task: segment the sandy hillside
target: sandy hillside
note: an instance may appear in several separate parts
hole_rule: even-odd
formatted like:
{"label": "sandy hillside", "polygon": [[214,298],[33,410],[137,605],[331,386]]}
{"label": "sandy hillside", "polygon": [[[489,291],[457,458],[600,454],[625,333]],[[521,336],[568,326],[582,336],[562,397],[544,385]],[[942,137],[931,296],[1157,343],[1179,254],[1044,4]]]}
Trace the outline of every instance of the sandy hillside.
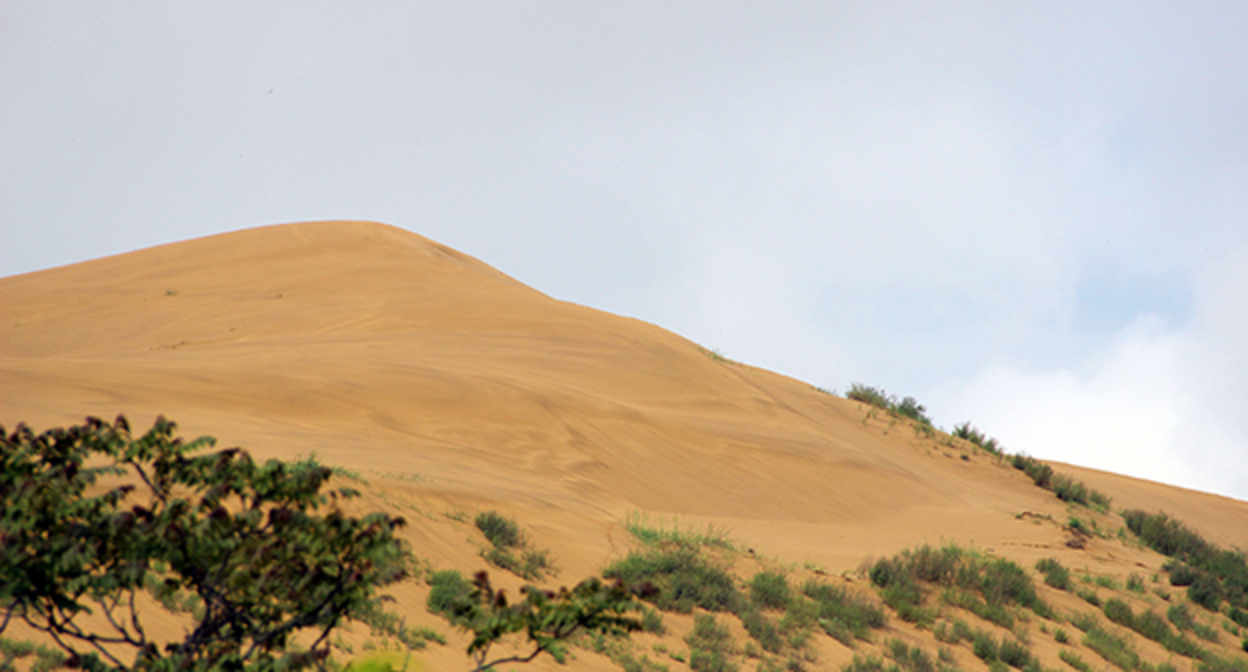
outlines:
{"label": "sandy hillside", "polygon": [[[470,515],[491,508],[513,515],[557,561],[564,582],[596,572],[636,543],[620,524],[630,515],[726,530],[747,557],[831,576],[855,570],[866,560],[925,543],[953,542],[1016,559],[1029,569],[1039,557],[1058,557],[1069,566],[1117,575],[1157,572],[1163,557],[1112,539],[1093,539],[1083,551],[1067,547],[1069,507],[993,457],[787,377],[721,359],[660,327],[552,299],[461,253],[397,228],[366,222],[319,222],[260,228],[179,243],[0,280],[0,425],[25,421],[36,429],[125,413],[139,427],[161,413],[178,422],[184,435],[209,434],[265,458],[313,453],[369,482],[365,504],[400,512],[412,522],[407,533],[417,552],[438,567],[484,568]],[[1115,505],[1164,508],[1221,544],[1248,547],[1248,503],[1071,467],[1061,467],[1116,498]],[[428,669],[464,669],[460,639],[423,654]],[[835,670],[854,652],[832,641],[808,667]],[[421,586],[400,589],[411,617],[450,631],[423,611]],[[599,655],[584,653],[577,669],[617,669]],[[962,669],[984,669],[973,656],[958,654]],[[897,632],[924,642],[931,637],[899,625]],[[674,616],[672,643],[689,624]],[[1100,517],[1107,530],[1122,525],[1113,515]],[[1044,663],[1057,667],[1055,647]]]}

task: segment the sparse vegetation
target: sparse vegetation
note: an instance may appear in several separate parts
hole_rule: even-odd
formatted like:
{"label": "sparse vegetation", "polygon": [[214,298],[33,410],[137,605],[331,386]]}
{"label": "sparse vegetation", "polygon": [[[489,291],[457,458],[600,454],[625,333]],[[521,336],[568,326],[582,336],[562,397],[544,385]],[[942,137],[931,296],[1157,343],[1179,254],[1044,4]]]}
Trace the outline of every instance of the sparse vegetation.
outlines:
{"label": "sparse vegetation", "polygon": [[731,638],[727,629],[719,624],[712,614],[700,614],[695,619],[694,630],[684,639],[690,648],[689,667],[696,672],[734,672],[740,668],[731,660],[732,650]]}
{"label": "sparse vegetation", "polygon": [[1083,483],[1065,475],[1057,473],[1048,465],[1034,458],[1021,454],[1015,454],[1010,459],[1012,465],[1029,476],[1037,486],[1053,492],[1062,501],[1091,507],[1101,511],[1108,511],[1113,499],[1097,490],[1089,488]]}
{"label": "sparse vegetation", "polygon": [[1092,672],[1092,668],[1083,659],[1073,652],[1067,649],[1063,649],[1058,653],[1061,660],[1080,672]]}
{"label": "sparse vegetation", "polygon": [[474,524],[485,536],[492,546],[481,553],[484,559],[491,564],[528,580],[539,580],[554,570],[547,551],[530,548],[527,537],[521,530],[516,522],[494,510],[479,513],[474,520]]}
{"label": "sparse vegetation", "polygon": [[1222,549],[1208,542],[1194,531],[1164,513],[1150,514],[1140,510],[1131,510],[1122,514],[1128,528],[1151,548],[1176,560],[1167,565],[1173,586],[1189,586],[1188,593],[1189,599],[1212,611],[1217,611],[1223,601],[1229,602],[1232,608],[1248,609],[1248,557],[1243,552]]}
{"label": "sparse vegetation", "polygon": [[883,628],[888,622],[883,608],[840,587],[812,580],[805,583],[802,588],[802,593],[813,600],[818,606],[818,624],[828,635],[849,646],[853,638],[869,640],[869,630]]}
{"label": "sparse vegetation", "polygon": [[1000,456],[1003,452],[1002,447],[996,439],[987,437],[977,429],[968,421],[959,425],[954,426],[953,436],[965,440],[982,449],[992,454]]}
{"label": "sparse vegetation", "polygon": [[778,572],[760,572],[754,576],[749,585],[751,600],[760,607],[766,609],[784,609],[790,602],[790,589],[785,574]]}
{"label": "sparse vegetation", "polygon": [[934,610],[923,607],[924,593],[921,583],[936,584],[948,588],[942,594],[946,602],[971,611],[983,618],[1007,627],[1012,627],[1013,618],[1007,607],[1014,605],[1026,607],[1041,616],[1051,615],[1051,608],[1038,598],[1030,578],[1022,568],[1009,560],[984,558],[954,546],[948,546],[938,549],[924,546],[917,549],[905,551],[891,559],[881,559],[872,566],[869,573],[871,580],[881,589],[884,600],[905,621],[928,624],[934,617]]}
{"label": "sparse vegetation", "polygon": [[1056,558],[1048,558],[1037,561],[1036,569],[1045,575],[1045,583],[1050,586],[1060,590],[1069,591],[1072,586],[1068,571]]}
{"label": "sparse vegetation", "polygon": [[697,546],[681,543],[672,543],[634,551],[623,559],[609,565],[603,573],[604,577],[619,579],[631,585],[649,583],[657,588],[657,593],[646,598],[660,609],[688,614],[695,606],[711,611],[735,612],[743,600],[724,564],[706,559]]}
{"label": "sparse vegetation", "polygon": [[682,529],[674,518],[670,530],[661,523],[652,522],[645,513],[634,511],[629,514],[624,524],[625,529],[635,538],[645,544],[652,546],[663,544],[678,544],[692,546],[718,547],[727,550],[735,550],[727,530],[709,524],[704,528],[690,527]]}
{"label": "sparse vegetation", "polygon": [[908,396],[900,400],[881,389],[858,383],[852,383],[846,398],[865,403],[898,416],[905,417],[927,426],[932,426],[931,420],[925,414],[926,408],[913,397]]}
{"label": "sparse vegetation", "polygon": [[886,650],[888,657],[893,660],[901,672],[936,672],[936,666],[928,653],[918,646],[910,646],[900,639],[891,639]]}
{"label": "sparse vegetation", "polygon": [[1139,656],[1128,641],[1099,627],[1093,627],[1087,631],[1083,640],[1084,645],[1091,649],[1107,661],[1125,671],[1129,672],[1138,668],[1140,663]]}

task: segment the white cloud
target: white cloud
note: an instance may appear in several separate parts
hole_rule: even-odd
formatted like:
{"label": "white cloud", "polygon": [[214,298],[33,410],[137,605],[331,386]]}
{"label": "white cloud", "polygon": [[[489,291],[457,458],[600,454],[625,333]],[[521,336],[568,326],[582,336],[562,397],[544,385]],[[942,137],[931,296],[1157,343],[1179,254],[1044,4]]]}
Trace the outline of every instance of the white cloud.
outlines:
{"label": "white cloud", "polygon": [[1000,439],[1009,450],[1242,498],[1248,497],[1248,424],[1243,413],[1248,403],[1248,319],[1244,296],[1248,296],[1248,276],[1242,252],[1232,248],[1198,274],[1193,316],[1189,323],[1173,329],[1156,316],[1143,316],[1117,334],[1104,352],[1073,367],[1033,370],[1010,366],[993,366],[966,379],[942,385],[933,393],[937,404],[951,416],[972,420],[981,430]]}

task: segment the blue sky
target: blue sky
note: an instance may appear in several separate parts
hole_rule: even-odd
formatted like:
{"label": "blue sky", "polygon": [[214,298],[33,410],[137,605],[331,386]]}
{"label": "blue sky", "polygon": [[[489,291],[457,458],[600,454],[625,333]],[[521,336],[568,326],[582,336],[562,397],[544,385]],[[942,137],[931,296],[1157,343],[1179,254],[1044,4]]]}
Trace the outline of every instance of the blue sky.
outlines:
{"label": "blue sky", "polygon": [[969,419],[1009,448],[1248,499],[1248,114],[1248,11],[1242,3],[734,3],[214,2],[14,2],[0,5],[0,275],[10,275],[197,236],[270,223],[331,218],[373,219],[401,226],[468,252],[553,296],[655,322],[733,357],[842,392],[855,380],[918,397],[945,428]]}

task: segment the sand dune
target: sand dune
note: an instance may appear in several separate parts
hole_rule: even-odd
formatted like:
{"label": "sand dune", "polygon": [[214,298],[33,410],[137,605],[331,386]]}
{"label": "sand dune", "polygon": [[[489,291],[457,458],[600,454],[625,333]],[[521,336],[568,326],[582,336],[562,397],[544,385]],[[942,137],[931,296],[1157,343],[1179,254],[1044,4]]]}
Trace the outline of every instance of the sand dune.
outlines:
{"label": "sand dune", "polygon": [[[0,424],[28,423],[38,428],[125,413],[139,426],[161,413],[177,421],[186,435],[210,434],[262,457],[311,453],[371,480],[370,501],[381,507],[407,502],[412,542],[437,565],[482,564],[463,540],[465,528],[436,513],[496,506],[515,514],[559,560],[568,578],[593,573],[628,544],[618,525],[633,510],[670,520],[727,527],[740,543],[786,562],[816,564],[833,573],[856,568],[866,559],[925,542],[953,541],[1028,560],[1057,553],[1076,566],[1159,566],[1156,555],[1103,541],[1081,552],[1065,547],[1067,507],[1014,470],[985,455],[942,444],[854,402],[821,393],[805,383],[721,359],[659,327],[550,298],[465,255],[400,229],[369,222],[319,222],[268,227],[209,237],[0,280]],[[1248,546],[1248,503],[1072,467],[1068,469],[1125,505],[1167,509],[1222,544]]]}

